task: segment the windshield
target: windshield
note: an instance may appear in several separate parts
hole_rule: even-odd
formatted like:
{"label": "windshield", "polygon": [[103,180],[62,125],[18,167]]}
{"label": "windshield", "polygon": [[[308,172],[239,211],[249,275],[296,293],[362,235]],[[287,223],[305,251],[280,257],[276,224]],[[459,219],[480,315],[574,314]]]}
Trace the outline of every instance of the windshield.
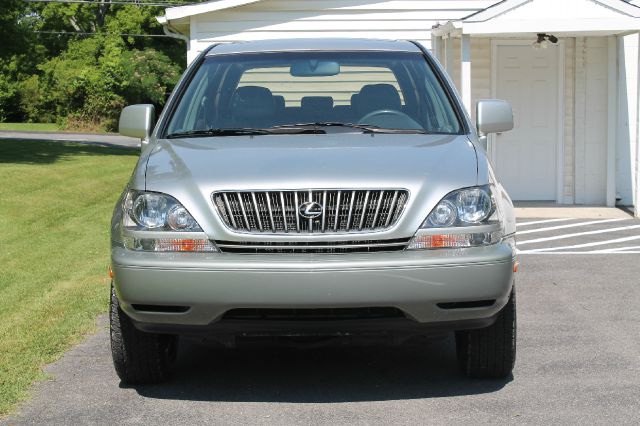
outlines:
{"label": "windshield", "polygon": [[166,136],[224,136],[232,134],[245,134],[252,130],[262,130],[253,134],[266,134],[289,131],[293,128],[315,126],[345,126],[362,131],[369,129],[422,133],[457,134],[461,132],[461,125],[448,97],[430,66],[421,53],[377,52],[296,52],[219,55],[206,58],[181,98],[168,124]]}

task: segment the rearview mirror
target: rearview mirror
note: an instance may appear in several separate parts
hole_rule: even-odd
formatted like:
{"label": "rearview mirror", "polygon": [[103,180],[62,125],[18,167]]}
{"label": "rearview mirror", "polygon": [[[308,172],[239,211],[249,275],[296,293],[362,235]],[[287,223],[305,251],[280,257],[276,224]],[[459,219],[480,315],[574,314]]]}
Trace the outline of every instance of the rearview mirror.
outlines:
{"label": "rearview mirror", "polygon": [[124,136],[128,136],[144,140],[150,136],[154,125],[155,115],[155,107],[150,104],[139,104],[125,107],[120,114],[119,123],[119,133]]}
{"label": "rearview mirror", "polygon": [[504,132],[513,129],[514,125],[512,109],[509,103],[503,100],[491,99],[485,99],[477,101],[476,110],[477,130],[482,135],[486,135],[492,133]]}
{"label": "rearview mirror", "polygon": [[290,68],[290,74],[295,77],[329,76],[333,76],[340,73],[340,67],[339,63],[332,61],[308,60],[304,61],[298,61],[293,63]]}

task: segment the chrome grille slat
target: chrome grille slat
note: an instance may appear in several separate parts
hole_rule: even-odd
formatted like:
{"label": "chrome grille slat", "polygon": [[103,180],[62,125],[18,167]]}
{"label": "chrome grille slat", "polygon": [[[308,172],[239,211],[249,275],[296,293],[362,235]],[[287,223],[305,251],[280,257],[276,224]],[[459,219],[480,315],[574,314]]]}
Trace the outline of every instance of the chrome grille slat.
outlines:
{"label": "chrome grille slat", "polygon": [[242,193],[238,193],[236,194],[238,201],[238,203],[240,206],[241,211],[246,227],[250,229],[250,225],[247,217],[244,205],[244,202],[242,198]]}
{"label": "chrome grille slat", "polygon": [[260,216],[260,212],[256,198],[255,192],[251,192],[251,196],[254,208],[256,213],[256,217],[259,229],[262,233],[263,230],[262,223]]}
{"label": "chrome grille slat", "polygon": [[[306,189],[300,190],[265,191],[223,191],[212,194],[212,201],[225,225],[234,231],[244,233],[269,234],[292,233],[297,234],[378,232],[388,229],[396,224],[401,217],[408,200],[408,191],[399,189],[349,189],[345,190]],[[322,206],[322,213],[319,217],[312,219],[300,216],[299,207],[306,202],[316,202]]]}
{"label": "chrome grille slat", "polygon": [[246,214],[247,218],[249,222],[249,226],[252,230],[257,228],[257,222],[251,198],[251,193],[247,193],[243,195],[242,199]]}
{"label": "chrome grille slat", "polygon": [[283,228],[285,233],[289,232],[288,231],[288,227],[286,214],[285,205],[284,193],[280,192],[281,209],[282,213],[283,221]]}
{"label": "chrome grille slat", "polygon": [[323,191],[323,200],[322,204],[323,208],[323,213],[321,217],[322,224],[321,227],[321,232],[325,233],[325,226],[327,211],[327,206],[326,202],[327,198],[327,190]]}
{"label": "chrome grille slat", "polygon": [[384,192],[380,192],[378,195],[375,212],[373,218],[372,217],[371,228],[375,228],[378,218],[381,205],[383,197],[384,197]]}
{"label": "chrome grille slat", "polygon": [[406,202],[406,194],[399,194],[398,198],[394,204],[395,206],[394,216],[391,222],[395,222],[398,218],[399,219],[400,215],[403,211],[404,205]]}
{"label": "chrome grille slat", "polygon": [[276,228],[273,216],[273,213],[270,198],[270,193],[266,191],[265,196],[267,203],[267,207],[271,225],[272,232],[276,233]]}
{"label": "chrome grille slat", "polygon": [[338,191],[337,195],[337,199],[335,207],[335,217],[334,232],[336,232],[338,227],[339,220],[340,214],[340,208],[341,204],[340,203],[341,195],[342,191]]}
{"label": "chrome grille slat", "polygon": [[352,191],[351,196],[348,214],[346,226],[346,230],[349,231],[350,229],[353,212],[354,203],[356,195],[356,191]]}
{"label": "chrome grille slat", "polygon": [[[308,219],[308,228],[309,232],[313,232],[313,219],[309,218],[311,219]],[[309,202],[313,201],[313,194],[311,190],[310,189],[308,193],[308,197],[307,201]],[[296,214],[296,217],[300,216]],[[298,205],[297,203],[296,205]]]}
{"label": "chrome grille slat", "polygon": [[285,209],[287,216],[287,223],[291,223],[291,229],[288,230],[293,230],[293,224],[298,215],[297,212],[297,206],[294,206],[295,201],[294,197],[292,193],[285,193],[285,203],[286,201]]}
{"label": "chrome grille slat", "polygon": [[397,203],[398,191],[395,191],[394,194],[393,199],[390,205],[387,215],[387,219],[385,225],[388,226],[390,222],[392,217],[392,213],[394,209],[395,205],[396,201]]}
{"label": "chrome grille slat", "polygon": [[370,193],[370,191],[366,191],[366,194],[364,200],[358,229],[360,231],[363,229],[364,223],[366,216],[367,204],[369,199]]}
{"label": "chrome grille slat", "polygon": [[237,227],[231,208],[229,204],[228,197],[226,193],[223,194],[224,205],[226,209],[227,214],[228,215],[224,216],[230,218],[233,227]]}
{"label": "chrome grille slat", "polygon": [[[300,231],[299,215],[297,214],[296,214],[296,228],[297,232],[301,232]],[[300,205],[297,192],[295,192],[295,205],[298,206]]]}

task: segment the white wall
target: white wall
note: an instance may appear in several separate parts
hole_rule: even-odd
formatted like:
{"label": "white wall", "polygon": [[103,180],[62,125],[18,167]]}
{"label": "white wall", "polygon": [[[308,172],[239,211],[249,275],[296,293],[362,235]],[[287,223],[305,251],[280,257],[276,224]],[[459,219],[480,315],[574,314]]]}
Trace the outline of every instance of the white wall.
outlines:
{"label": "white wall", "polygon": [[623,37],[619,52],[619,80],[620,86],[618,112],[618,121],[616,155],[616,193],[620,205],[630,206],[634,204],[634,194],[636,183],[633,177],[636,173],[637,138],[638,100],[638,34]]}
{"label": "white wall", "polygon": [[411,39],[419,41],[430,49],[431,27],[437,23],[461,18],[494,4],[497,0],[389,0],[385,1],[363,0],[264,0],[251,4],[207,14],[198,15],[191,18],[190,32],[192,41],[188,55],[188,62],[192,61],[204,48],[214,42],[280,38],[349,37]]}

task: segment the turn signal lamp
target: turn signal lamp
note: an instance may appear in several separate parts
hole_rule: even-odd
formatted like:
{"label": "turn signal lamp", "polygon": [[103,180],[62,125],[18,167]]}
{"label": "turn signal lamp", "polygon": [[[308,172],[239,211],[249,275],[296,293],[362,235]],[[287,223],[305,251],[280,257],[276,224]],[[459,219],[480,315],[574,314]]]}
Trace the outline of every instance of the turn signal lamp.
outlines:
{"label": "turn signal lamp", "polygon": [[132,250],[141,251],[170,252],[218,252],[217,246],[211,240],[205,239],[193,239],[171,238],[144,238],[124,237],[124,242],[125,248]]}
{"label": "turn signal lamp", "polygon": [[494,232],[470,233],[444,234],[417,234],[409,244],[408,249],[425,249],[448,248],[459,248],[474,247],[494,244],[500,241],[501,232]]}

